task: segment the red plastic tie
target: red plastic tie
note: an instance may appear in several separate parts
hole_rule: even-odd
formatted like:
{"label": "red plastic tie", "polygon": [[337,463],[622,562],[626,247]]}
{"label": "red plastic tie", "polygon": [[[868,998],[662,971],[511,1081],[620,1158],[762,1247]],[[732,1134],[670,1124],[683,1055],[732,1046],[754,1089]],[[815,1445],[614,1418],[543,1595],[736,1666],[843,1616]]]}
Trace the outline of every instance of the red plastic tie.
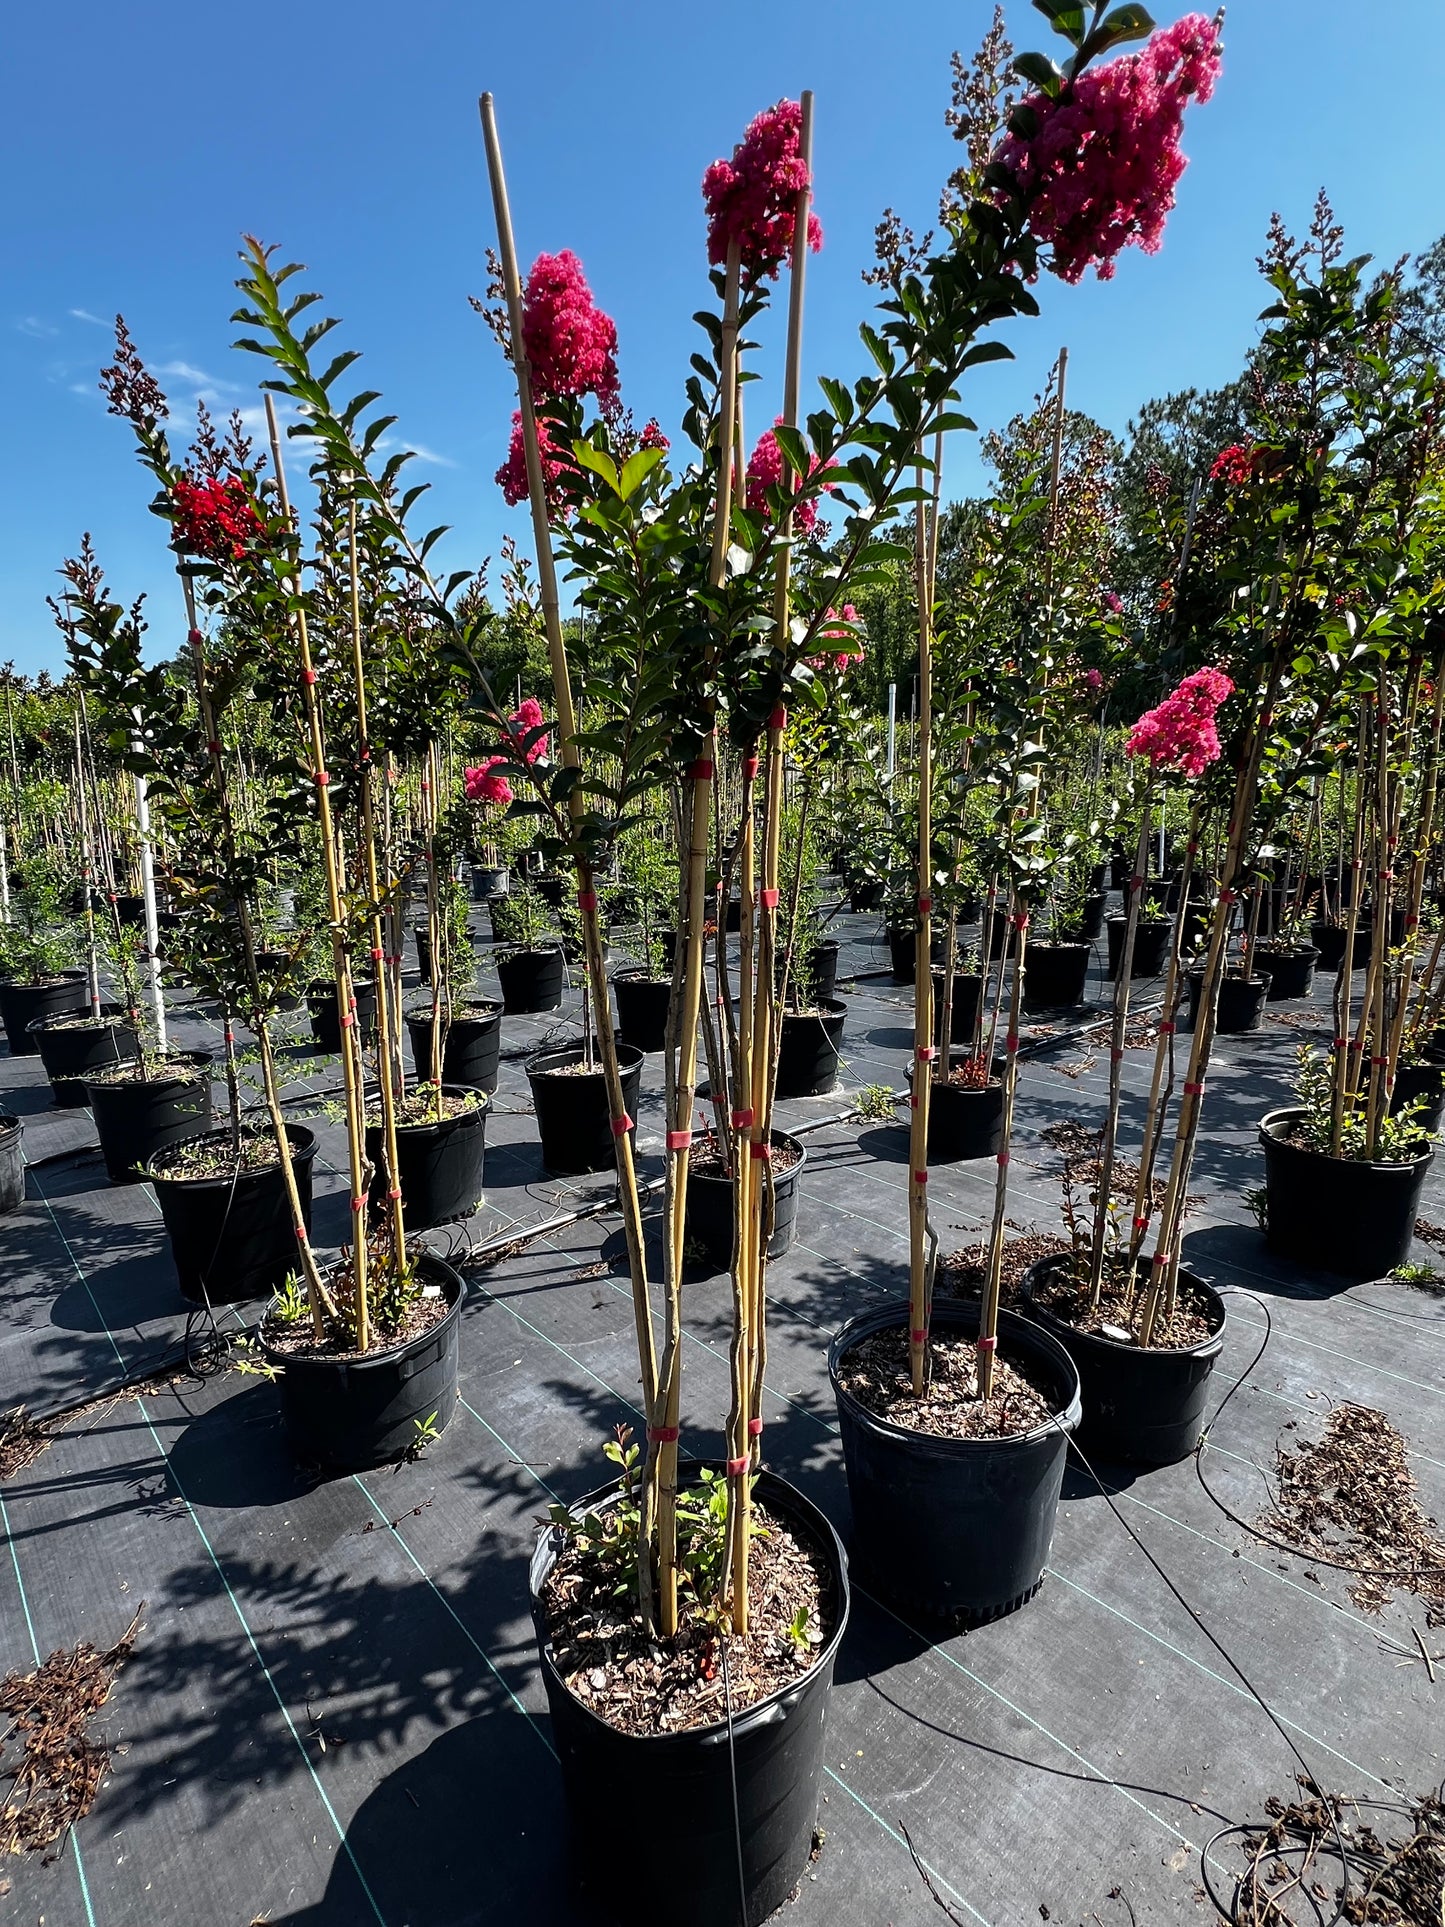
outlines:
{"label": "red plastic tie", "polygon": [[340,1027],[344,1029],[353,1025],[355,1021],[354,1015],[350,1013],[346,1013],[340,1017]]}
{"label": "red plastic tie", "polygon": [[925,1168],[924,1170],[914,1170],[913,1175],[914,1181],[921,1186],[926,1186],[928,1182],[928,1172]]}
{"label": "red plastic tie", "polygon": [[1141,890],[1146,880],[1144,876],[1137,874],[1133,874],[1130,879],[1128,888],[1132,891]]}
{"label": "red plastic tie", "polygon": [[913,1344],[920,1345],[926,1342],[928,1334],[926,1328],[918,1328],[910,1331],[910,1339]]}
{"label": "red plastic tie", "polygon": [[385,956],[383,950],[377,947],[373,947],[370,952],[371,958],[375,961],[385,961]]}
{"label": "red plastic tie", "polygon": [[916,1051],[917,1060],[921,1062],[931,1062],[937,1057],[938,1053],[936,1046],[929,1045],[920,1047]]}
{"label": "red plastic tie", "polygon": [[1228,905],[1238,901],[1238,894],[1234,889],[1222,888],[1219,894],[1219,901],[1223,904]]}
{"label": "red plastic tie", "polygon": [[1176,1027],[1173,1021],[1165,1021],[1160,1023],[1159,1028],[1160,1035],[1175,1035]]}
{"label": "red plastic tie", "polygon": [[747,1431],[751,1437],[759,1437],[763,1430],[764,1420],[759,1416],[749,1418]]}
{"label": "red plastic tie", "polygon": [[787,717],[786,707],[778,705],[771,713],[768,719],[769,729],[780,731],[786,727]]}
{"label": "red plastic tie", "polygon": [[916,1093],[911,1093],[909,1099],[910,1109],[917,1110],[919,1101]]}
{"label": "red plastic tie", "polygon": [[1029,925],[1029,912],[1019,912],[1013,914],[1011,921],[1016,931],[1022,932],[1026,931]]}
{"label": "red plastic tie", "polygon": [[1386,1065],[1388,1061],[1387,1057],[1382,1056],[1372,1055],[1369,1060],[1372,1067],[1382,1067]]}
{"label": "red plastic tie", "polygon": [[1197,1082],[1185,1081],[1182,1089],[1185,1094],[1197,1096],[1202,1096],[1205,1088],[1203,1081]]}
{"label": "red plastic tie", "polygon": [[757,777],[759,765],[759,756],[755,753],[743,759],[742,768],[743,780],[750,781]]}
{"label": "red plastic tie", "polygon": [[750,1157],[755,1161],[761,1161],[766,1160],[769,1154],[770,1147],[761,1141],[752,1141],[749,1146]]}
{"label": "red plastic tie", "polygon": [[994,1336],[981,1336],[976,1342],[976,1351],[981,1354],[990,1354],[996,1351],[998,1337]]}
{"label": "red plastic tie", "polygon": [[595,911],[598,906],[598,900],[595,890],[586,890],[577,892],[577,904],[580,911],[587,913]]}
{"label": "red plastic tie", "polygon": [[666,1444],[677,1442],[680,1436],[680,1426],[648,1427],[647,1437],[650,1443]]}
{"label": "red plastic tie", "polygon": [[634,1120],[625,1112],[620,1117],[611,1119],[611,1130],[614,1137],[620,1139],[633,1127]]}
{"label": "red plastic tie", "polygon": [[735,1477],[743,1475],[748,1469],[750,1462],[749,1458],[746,1454],[738,1458],[730,1459],[725,1462],[725,1472],[727,1477]]}
{"label": "red plastic tie", "polygon": [[750,1127],[754,1121],[754,1112],[752,1108],[734,1109],[731,1114],[731,1122],[734,1129],[744,1129]]}
{"label": "red plastic tie", "polygon": [[222,745],[219,740],[213,739],[208,743],[208,750],[211,755],[215,757],[220,757],[222,750]]}
{"label": "red plastic tie", "polygon": [[314,686],[317,680],[317,672],[313,669],[307,668],[302,671],[303,676],[303,680],[306,686]]}
{"label": "red plastic tie", "polygon": [[690,1130],[669,1131],[666,1135],[666,1151],[671,1152],[690,1149],[693,1134]]}
{"label": "red plastic tie", "polygon": [[366,1200],[363,1198],[354,1197],[350,1200],[351,1210],[355,1213],[360,1212],[364,1207]]}
{"label": "red plastic tie", "polygon": [[714,762],[709,759],[698,759],[693,763],[688,773],[691,779],[697,781],[703,781],[710,780],[714,773]]}
{"label": "red plastic tie", "polygon": [[1333,1041],[1332,1047],[1337,1051],[1348,1049],[1349,1041],[1348,1037],[1337,1036]]}
{"label": "red plastic tie", "polygon": [[393,1189],[387,1192],[387,1198],[389,1202],[396,1202],[401,1200],[402,1194],[401,1189]]}
{"label": "red plastic tie", "polygon": [[759,903],[763,909],[777,909],[780,898],[780,891],[776,888],[764,888],[759,893]]}
{"label": "red plastic tie", "polygon": [[188,641],[193,645],[202,644],[204,641],[203,633],[198,629],[192,627],[188,632]]}
{"label": "red plastic tie", "polygon": [[1005,1050],[1010,1053],[1016,1053],[1019,1048],[1019,1034],[1015,1032],[1007,1032],[1005,1039]]}
{"label": "red plastic tie", "polygon": [[917,911],[920,916],[926,916],[931,914],[933,907],[933,899],[929,896],[920,896],[917,900]]}
{"label": "red plastic tie", "polygon": [[315,777],[315,781],[318,787],[325,787],[329,785],[330,780],[330,776],[328,772],[323,770],[316,773]]}
{"label": "red plastic tie", "polygon": [[1010,1154],[1006,1151],[1000,1151],[996,1157],[996,1162],[1000,1168],[1007,1167],[1010,1162]]}
{"label": "red plastic tie", "polygon": [[1111,1063],[1115,1063],[1122,1062],[1126,1052],[1121,1048],[1115,1048],[1111,1046],[1109,1054]]}
{"label": "red plastic tie", "polygon": [[1135,1217],[1132,1222],[1133,1229],[1137,1231],[1141,1231],[1146,1230],[1150,1221],[1147,1217]]}

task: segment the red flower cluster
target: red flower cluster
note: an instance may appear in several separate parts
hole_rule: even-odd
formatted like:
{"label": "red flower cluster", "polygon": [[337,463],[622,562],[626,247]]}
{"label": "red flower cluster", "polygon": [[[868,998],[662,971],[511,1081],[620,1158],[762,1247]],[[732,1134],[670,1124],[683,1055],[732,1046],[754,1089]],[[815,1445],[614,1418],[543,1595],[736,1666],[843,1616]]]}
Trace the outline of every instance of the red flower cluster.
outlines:
{"label": "red flower cluster", "polygon": [[579,258],[568,249],[555,255],[539,254],[527,278],[523,299],[523,343],[530,366],[534,397],[539,405],[549,396],[577,397],[590,392],[605,404],[616,399],[619,383],[616,361],[617,333],[614,322],[594,304]]}
{"label": "red flower cluster", "polygon": [[1029,221],[1035,237],[1053,247],[1053,270],[1068,282],[1078,282],[1091,263],[1101,280],[1113,277],[1115,256],[1128,244],[1137,243],[1148,253],[1158,252],[1177,183],[1187,163],[1179,147],[1184,108],[1190,99],[1209,100],[1222,64],[1217,25],[1202,14],[1191,14],[1154,33],[1141,51],[1087,70],[1055,100],[1032,93],[1024,103],[1038,119],[1032,135],[1007,134],[997,150],[997,160],[1010,171],[1030,206]]}
{"label": "red flower cluster", "polygon": [[827,619],[846,624],[851,627],[822,628],[818,638],[825,643],[831,641],[843,645],[830,653],[822,653],[806,658],[808,666],[818,674],[831,667],[838,675],[844,674],[852,663],[863,661],[865,652],[861,643],[854,634],[851,625],[857,625],[859,618],[855,606],[848,602],[840,612],[830,607],[827,612]]}
{"label": "red flower cluster", "polygon": [[[800,103],[785,99],[754,117],[730,160],[720,159],[708,166],[701,187],[708,221],[708,260],[716,266],[725,262],[730,242],[738,241],[744,283],[750,284],[765,276],[775,278],[782,263],[789,257],[794,243],[797,195],[810,184],[809,168],[799,151],[802,111]],[[807,244],[814,253],[822,249],[822,228],[815,215],[809,213]]]}
{"label": "red flower cluster", "polygon": [[[510,507],[527,500],[528,488],[523,432],[520,410],[513,413],[511,436],[507,458],[494,477]],[[540,454],[548,506],[555,511],[564,505],[560,479],[566,467],[560,452],[550,439],[548,420],[539,414],[536,419]]]}
{"label": "red flower cluster", "polygon": [[215,561],[242,558],[248,543],[264,529],[261,517],[248,495],[246,484],[239,476],[225,479],[211,478],[198,482],[183,478],[175,483],[171,494],[176,509],[175,530],[182,546],[191,553]]}
{"label": "red flower cluster", "polygon": [[[767,430],[760,438],[747,465],[746,478],[746,506],[749,511],[771,517],[771,509],[766,492],[782,482],[785,464],[782,451],[772,430]],[[817,521],[818,505],[814,497],[797,503],[793,517],[795,533],[805,537],[811,533]],[[821,464],[815,456],[810,459],[810,475],[816,473]],[[830,493],[834,485],[828,484],[826,488]]]}
{"label": "red flower cluster", "polygon": [[1147,755],[1152,768],[1171,767],[1190,777],[1197,777],[1222,753],[1215,723],[1217,709],[1235,688],[1231,678],[1215,668],[1204,668],[1187,677],[1162,703],[1142,716],[1131,729],[1124,748],[1130,756]]}
{"label": "red flower cluster", "polygon": [[523,749],[521,739],[540,727],[545,719],[541,704],[529,697],[510,715],[507,734],[513,739],[519,758],[530,766],[548,757],[550,745],[550,734],[539,736],[529,747]]}
{"label": "red flower cluster", "polygon": [[1211,480],[1223,480],[1229,487],[1242,487],[1250,480],[1252,472],[1252,450],[1245,444],[1233,444],[1221,451],[1212,464],[1209,473]]}
{"label": "red flower cluster", "polygon": [[467,766],[464,771],[464,784],[466,799],[470,802],[505,806],[512,802],[514,794],[506,777],[493,773],[506,759],[501,756],[493,756],[479,766]]}
{"label": "red flower cluster", "polygon": [[670,442],[655,418],[650,418],[642,430],[639,439],[639,448],[657,448],[665,452],[670,449]]}

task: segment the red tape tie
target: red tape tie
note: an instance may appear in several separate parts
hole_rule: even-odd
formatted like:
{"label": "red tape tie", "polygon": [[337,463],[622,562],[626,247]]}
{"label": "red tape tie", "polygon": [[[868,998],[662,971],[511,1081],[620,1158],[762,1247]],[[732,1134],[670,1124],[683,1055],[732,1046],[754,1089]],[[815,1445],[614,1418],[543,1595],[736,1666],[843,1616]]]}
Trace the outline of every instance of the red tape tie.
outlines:
{"label": "red tape tie", "polygon": [[748,1432],[751,1437],[759,1437],[763,1431],[764,1421],[760,1416],[750,1417],[748,1424]]}
{"label": "red tape tie", "polygon": [[1135,1231],[1142,1231],[1146,1230],[1150,1221],[1147,1217],[1135,1217],[1132,1221],[1132,1226]]}
{"label": "red tape tie", "polygon": [[981,1336],[976,1342],[976,1351],[980,1354],[990,1354],[995,1352],[997,1347],[997,1336]]}
{"label": "red tape tie", "polygon": [[1006,1052],[1015,1053],[1019,1050],[1019,1034],[1015,1032],[1007,1032],[1005,1039]]}
{"label": "red tape tie", "polygon": [[780,891],[776,888],[763,888],[759,894],[759,902],[764,909],[777,909],[780,898]]}
{"label": "red tape tie", "polygon": [[325,787],[329,785],[330,780],[330,776],[328,772],[323,770],[316,773],[315,780],[318,787]]}
{"label": "red tape tie", "polygon": [[669,1131],[666,1135],[666,1148],[668,1152],[680,1151],[690,1149],[693,1133],[689,1130]]}
{"label": "red tape tie", "polygon": [[620,1139],[632,1129],[634,1121],[625,1111],[621,1116],[611,1119],[611,1131],[615,1138]]}
{"label": "red tape tie", "polygon": [[1193,1082],[1186,1080],[1183,1085],[1183,1092],[1188,1095],[1203,1096],[1205,1086],[1203,1081]]}
{"label": "red tape tie", "polygon": [[917,901],[917,908],[919,916],[926,916],[931,915],[933,907],[933,899],[929,896],[920,896]]}
{"label": "red tape tie", "polygon": [[1238,900],[1238,894],[1234,889],[1222,888],[1219,894],[1219,901],[1226,905],[1232,904]]}
{"label": "red tape tie", "polygon": [[932,1062],[938,1054],[936,1047],[929,1045],[918,1048],[916,1052],[917,1060],[921,1062]]}
{"label": "red tape tie", "polygon": [[1159,1031],[1161,1035],[1174,1035],[1176,1030],[1175,1022],[1169,1021],[1163,1021],[1159,1026]]}
{"label": "red tape tie", "polygon": [[598,900],[595,890],[578,891],[577,898],[578,909],[584,913],[594,912],[598,906]]}
{"label": "red tape tie", "polygon": [[219,740],[212,739],[208,744],[208,750],[211,755],[215,757],[220,757],[222,750],[222,746]]}
{"label": "red tape tie", "polygon": [[350,1201],[351,1210],[355,1213],[359,1213],[364,1208],[366,1200],[363,1198],[353,1197]]}
{"label": "red tape tie", "polygon": [[738,1129],[750,1128],[754,1121],[754,1111],[750,1108],[745,1109],[734,1109],[731,1114],[731,1121],[733,1128]]}
{"label": "red tape tie", "polygon": [[1111,1046],[1109,1054],[1111,1063],[1117,1063],[1123,1061],[1126,1052],[1121,1048],[1116,1048]]}
{"label": "red tape tie", "polygon": [[203,633],[198,629],[192,627],[188,632],[188,641],[193,645],[203,644],[204,640]]}
{"label": "red tape tie", "polygon": [[317,672],[313,669],[307,668],[302,671],[304,684],[309,687],[314,686],[317,680]]}
{"label": "red tape tie", "polygon": [[750,781],[756,778],[759,766],[759,758],[757,754],[752,754],[744,759],[742,765],[742,776],[745,781]]}
{"label": "red tape tie", "polygon": [[753,1141],[749,1147],[750,1155],[754,1161],[763,1161],[768,1157],[770,1147],[760,1141]]}
{"label": "red tape tie", "polygon": [[1011,920],[1016,931],[1021,933],[1027,930],[1030,921],[1028,912],[1020,912],[1014,914]]}
{"label": "red tape tie", "polygon": [[371,958],[375,961],[385,961],[383,949],[374,947],[370,951]]}
{"label": "red tape tie", "polygon": [[770,730],[782,731],[786,727],[787,717],[786,707],[779,705],[771,713],[768,720]]}
{"label": "red tape tie", "polygon": [[688,773],[691,779],[695,781],[709,781],[714,775],[714,762],[709,759],[698,759],[691,766]]}
{"label": "red tape tie", "polygon": [[928,1334],[926,1328],[911,1329],[910,1337],[911,1342],[916,1345],[920,1345],[926,1342]]}
{"label": "red tape tie", "polygon": [[996,1161],[999,1167],[1007,1167],[1010,1161],[1010,1154],[1006,1151],[1002,1151],[997,1154]]}
{"label": "red tape tie", "polygon": [[647,1435],[649,1443],[665,1444],[677,1442],[680,1436],[680,1426],[648,1427]]}
{"label": "red tape tie", "polygon": [[749,1468],[749,1458],[746,1454],[738,1458],[726,1460],[725,1471],[727,1477],[737,1477],[743,1475]]}
{"label": "red tape tie", "polygon": [[914,1181],[921,1186],[927,1186],[929,1176],[928,1172],[925,1168],[924,1170],[915,1170],[913,1174]]}
{"label": "red tape tie", "polygon": [[1338,1051],[1348,1049],[1349,1040],[1346,1037],[1338,1036],[1333,1039],[1333,1048]]}

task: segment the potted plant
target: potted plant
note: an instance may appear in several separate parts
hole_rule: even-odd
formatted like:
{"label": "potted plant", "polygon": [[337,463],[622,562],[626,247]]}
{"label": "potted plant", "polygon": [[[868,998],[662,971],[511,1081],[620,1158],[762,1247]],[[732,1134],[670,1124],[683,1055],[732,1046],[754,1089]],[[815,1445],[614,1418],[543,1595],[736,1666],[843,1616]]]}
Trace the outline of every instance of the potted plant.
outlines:
{"label": "potted plant", "polygon": [[632,967],[612,972],[612,990],[616,1003],[619,1040],[649,1054],[667,1048],[672,1005],[673,973],[663,940],[665,919],[675,894],[676,852],[660,839],[660,824],[646,813],[640,825],[620,839],[621,863],[631,916],[630,944],[638,960]]}
{"label": "potted plant", "polygon": [[74,968],[81,958],[77,921],[62,910],[62,887],[55,859],[39,854],[28,863],[24,879],[11,893],[9,920],[0,924],[0,1012],[12,1056],[36,1054],[39,1045],[29,1026],[37,1021],[63,1014],[78,1016],[87,1012],[91,1000],[83,975]]}
{"label": "potted plant", "polygon": [[556,920],[542,897],[530,881],[510,891],[504,900],[494,897],[489,905],[493,929],[502,948],[495,962],[502,989],[504,1013],[516,1015],[560,1008],[565,981],[566,961],[560,941],[555,938]]}

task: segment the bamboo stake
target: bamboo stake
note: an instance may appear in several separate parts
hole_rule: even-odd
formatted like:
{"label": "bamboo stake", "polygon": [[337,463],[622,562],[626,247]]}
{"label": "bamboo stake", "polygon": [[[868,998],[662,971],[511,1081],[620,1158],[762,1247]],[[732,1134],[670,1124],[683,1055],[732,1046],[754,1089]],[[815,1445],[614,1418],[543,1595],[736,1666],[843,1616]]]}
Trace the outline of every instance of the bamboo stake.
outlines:
{"label": "bamboo stake", "polygon": [[[914,1004],[914,1069],[910,1096],[909,1215],[909,1362],[913,1396],[922,1398],[928,1379],[929,1282],[927,1185],[929,1176],[927,1145],[932,1084],[930,1068],[934,1057],[931,945],[932,921],[932,611],[929,572],[929,538],[924,505],[920,500],[915,516],[915,572],[919,650],[918,828]],[[951,1009],[946,1009],[945,1028],[951,1032]],[[949,1044],[945,1036],[944,1063],[949,1063]],[[917,479],[922,487],[921,464]]]}
{"label": "bamboo stake", "polygon": [[1117,1141],[1133,960],[1149,854],[1150,798],[1147,786],[1141,801],[1140,833],[1133,873],[1130,879],[1125,931],[1115,982],[1106,1119],[1100,1153],[1091,1253],[1089,1305],[1097,1310],[1102,1294],[1106,1238]]}

